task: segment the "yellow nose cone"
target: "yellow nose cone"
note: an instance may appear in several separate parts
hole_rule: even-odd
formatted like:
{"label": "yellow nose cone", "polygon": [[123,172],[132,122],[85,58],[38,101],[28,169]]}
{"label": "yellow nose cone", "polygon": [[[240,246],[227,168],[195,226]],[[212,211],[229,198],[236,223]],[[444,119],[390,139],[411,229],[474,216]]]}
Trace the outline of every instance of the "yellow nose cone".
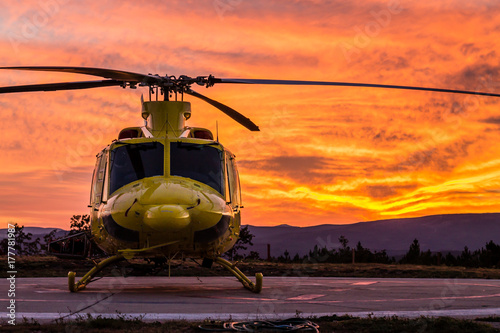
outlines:
{"label": "yellow nose cone", "polygon": [[156,230],[160,232],[174,232],[179,231],[183,229],[189,225],[191,221],[189,213],[184,207],[177,205],[160,205],[149,208],[146,212],[144,216],[144,223]]}

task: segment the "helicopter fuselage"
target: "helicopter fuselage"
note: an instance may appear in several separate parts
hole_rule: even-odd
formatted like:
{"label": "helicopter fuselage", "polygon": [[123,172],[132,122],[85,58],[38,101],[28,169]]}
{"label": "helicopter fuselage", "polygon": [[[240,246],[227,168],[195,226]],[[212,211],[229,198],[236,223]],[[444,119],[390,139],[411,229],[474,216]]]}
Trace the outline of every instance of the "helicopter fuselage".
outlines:
{"label": "helicopter fuselage", "polygon": [[[234,155],[213,139],[210,131],[198,128],[179,127],[174,134],[152,128],[125,128],[119,136],[127,136],[115,141],[98,154],[92,182],[90,203],[92,236],[96,244],[108,254],[122,253],[130,257],[174,256],[180,254],[190,257],[212,258],[220,255],[231,248],[238,239],[240,226],[241,195],[238,175]],[[180,113],[170,110],[169,102],[158,102],[165,112]]]}

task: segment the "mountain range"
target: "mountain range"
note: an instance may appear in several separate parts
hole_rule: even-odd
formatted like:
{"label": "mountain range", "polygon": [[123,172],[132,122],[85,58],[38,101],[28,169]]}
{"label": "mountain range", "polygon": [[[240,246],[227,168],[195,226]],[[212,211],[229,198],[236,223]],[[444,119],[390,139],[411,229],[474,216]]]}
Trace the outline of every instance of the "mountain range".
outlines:
{"label": "mountain range", "polygon": [[491,240],[500,245],[500,213],[484,213],[482,214],[454,214],[436,215],[412,218],[382,220],[343,225],[335,225],[327,224],[308,227],[298,227],[283,225],[268,227],[249,226],[250,232],[255,236],[252,241],[254,245],[248,249],[259,253],[262,258],[267,258],[267,244],[270,244],[271,256],[276,257],[283,254],[287,250],[292,258],[297,253],[301,256],[305,255],[317,245],[320,249],[325,246],[329,249],[340,248],[339,236],[344,236],[349,241],[348,245],[354,248],[359,241],[363,247],[372,250],[386,250],[389,256],[399,256],[406,253],[414,239],[418,239],[422,251],[442,252],[444,254],[461,252],[466,245],[470,250],[479,249]]}
{"label": "mountain range", "polygon": [[[418,239],[422,251],[442,252],[444,254],[451,252],[455,254],[462,251],[466,245],[471,250],[479,249],[491,240],[500,245],[500,213],[484,213],[482,214],[454,214],[436,215],[412,218],[382,220],[343,225],[326,224],[308,227],[298,227],[283,225],[266,227],[249,225],[249,230],[254,235],[253,244],[247,251],[257,251],[262,258],[267,258],[267,244],[270,244],[271,256],[276,257],[281,255],[287,250],[292,257],[296,254],[305,255],[317,245],[320,248],[325,247],[332,249],[340,247],[339,237],[344,236],[349,242],[348,246],[355,247],[359,241],[364,247],[374,251],[386,250],[389,256],[400,256],[407,252],[414,239]],[[43,236],[55,228],[24,227],[24,232],[33,234],[33,239],[40,237],[43,241]],[[0,229],[0,239],[7,237],[7,229]],[[57,236],[61,237],[67,232],[62,229],[57,229]]]}

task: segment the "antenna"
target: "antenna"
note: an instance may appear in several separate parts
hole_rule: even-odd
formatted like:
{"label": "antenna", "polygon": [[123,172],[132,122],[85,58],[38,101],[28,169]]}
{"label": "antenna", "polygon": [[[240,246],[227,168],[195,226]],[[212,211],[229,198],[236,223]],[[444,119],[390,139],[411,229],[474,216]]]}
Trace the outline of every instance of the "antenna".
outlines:
{"label": "antenna", "polygon": [[218,122],[216,119],[216,140],[219,144],[218,128]]}

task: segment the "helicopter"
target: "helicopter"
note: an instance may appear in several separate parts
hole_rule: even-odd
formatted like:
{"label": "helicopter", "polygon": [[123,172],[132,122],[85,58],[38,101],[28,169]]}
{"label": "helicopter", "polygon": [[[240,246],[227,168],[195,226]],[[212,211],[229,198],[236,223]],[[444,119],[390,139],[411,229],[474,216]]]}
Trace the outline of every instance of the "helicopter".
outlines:
{"label": "helicopter", "polygon": [[[202,259],[202,267],[211,267],[213,263],[220,264],[238,279],[245,288],[255,293],[262,292],[263,274],[256,273],[254,283],[232,263],[221,256],[235,245],[240,233],[242,204],[241,189],[235,155],[220,143],[210,130],[199,127],[188,127],[185,122],[191,118],[191,104],[184,100],[184,95],[196,97],[215,107],[246,128],[251,131],[259,131],[259,127],[241,113],[192,89],[193,85],[211,87],[217,84],[257,84],[335,86],[415,90],[500,97],[496,93],[411,86],[321,81],[217,78],[211,75],[194,77],[136,73],[118,70],[90,67],[32,66],[28,67],[0,67],[1,70],[43,71],[82,74],[100,77],[101,80],[24,85],[0,87],[0,93],[13,93],[84,89],[113,86],[128,88],[145,87],[149,92],[149,100],[145,102],[141,96],[141,115],[145,122],[144,126],[123,128],[118,134],[118,138],[98,153],[91,183],[90,198],[90,214],[91,234],[77,234],[49,243],[49,252],[62,257],[84,257],[89,254],[89,247],[96,246],[105,253],[106,258],[99,262],[76,283],[76,272],[68,272],[68,287],[71,292],[83,290],[102,269],[117,262],[134,258],[166,258],[170,261],[177,256]],[[163,96],[163,100],[158,100],[158,96]]]}

